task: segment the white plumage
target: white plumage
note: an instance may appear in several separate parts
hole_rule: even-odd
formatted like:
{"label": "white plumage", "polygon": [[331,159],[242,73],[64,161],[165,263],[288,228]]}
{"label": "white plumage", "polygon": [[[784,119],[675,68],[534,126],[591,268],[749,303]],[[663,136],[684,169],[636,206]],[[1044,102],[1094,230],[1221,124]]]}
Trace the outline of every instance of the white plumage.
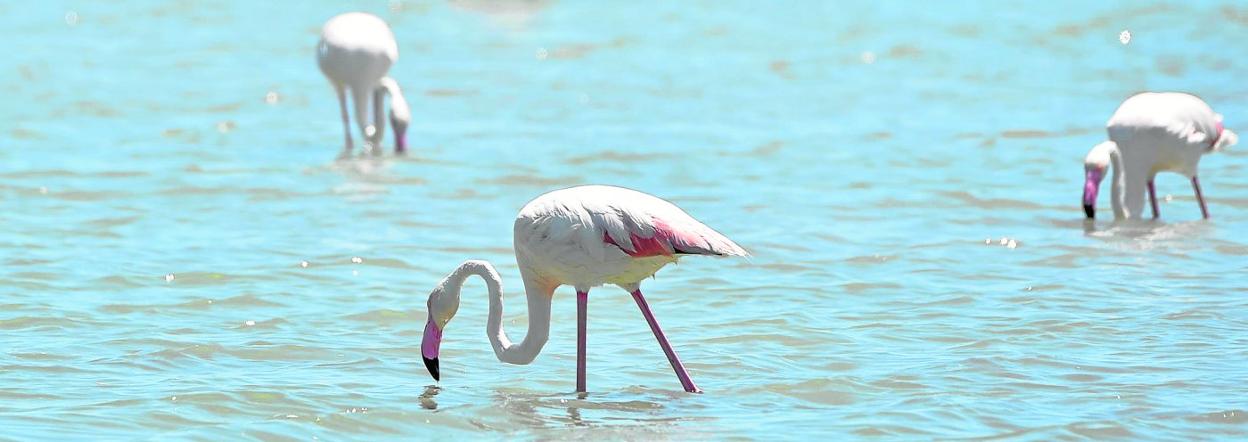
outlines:
{"label": "white plumage", "polygon": [[383,116],[385,95],[391,96],[391,121],[394,125],[396,152],[403,152],[406,147],[405,132],[410,119],[410,112],[397,82],[386,76],[390,68],[398,60],[398,46],[390,27],[379,17],[367,13],[353,12],[335,16],[325,23],[317,49],[318,66],[334,87],[338,97],[345,134],[345,154],[350,153],[353,146],[345,93],[350,92],[358,127],[371,147],[378,149],[384,136],[385,122]]}
{"label": "white plumage", "polygon": [[[583,290],[604,284],[629,286],[651,276],[663,266],[676,260],[681,255],[695,254],[725,256],[746,256],[746,251],[721,234],[699,222],[676,206],[662,199],[629,189],[609,186],[581,186],[547,193],[528,203],[518,214],[514,227],[514,242],[518,259],[540,275]],[[608,236],[614,244],[606,242]]]}
{"label": "white plumage", "polygon": [[1084,206],[1088,216],[1092,217],[1099,183],[1106,169],[1113,163],[1113,171],[1111,200],[1116,218],[1142,218],[1145,192],[1149,194],[1154,216],[1158,216],[1153,180],[1157,173],[1167,171],[1182,174],[1190,179],[1203,215],[1208,219],[1208,213],[1197,175],[1198,164],[1203,155],[1221,150],[1237,143],[1237,134],[1223,128],[1221,115],[1216,113],[1201,99],[1187,93],[1147,93],[1134,95],[1123,102],[1107,123],[1108,141],[1093,148],[1085,158],[1085,169],[1088,173],[1084,193]]}
{"label": "white plumage", "polygon": [[578,391],[585,391],[585,329],[588,290],[599,285],[614,284],[630,291],[686,390],[698,391],[659,327],[638,287],[640,282],[683,255],[746,256],[747,252],[724,236],[699,222],[670,202],[636,191],[612,186],[580,186],[547,193],[526,204],[514,222],[515,252],[528,300],[529,328],[523,341],[513,344],[501,327],[502,309],[501,281],[492,265],[483,261],[467,261],[448,276],[432,291],[429,300],[429,317],[422,344],[422,354],[434,379],[439,379],[438,357],[443,328],[457,312],[462,284],[467,277],[475,275],[485,280],[489,292],[490,306],[487,333],[497,356],[504,363],[527,364],[535,358],[548,338],[551,298],[555,289],[562,284],[576,287],[578,302]]}

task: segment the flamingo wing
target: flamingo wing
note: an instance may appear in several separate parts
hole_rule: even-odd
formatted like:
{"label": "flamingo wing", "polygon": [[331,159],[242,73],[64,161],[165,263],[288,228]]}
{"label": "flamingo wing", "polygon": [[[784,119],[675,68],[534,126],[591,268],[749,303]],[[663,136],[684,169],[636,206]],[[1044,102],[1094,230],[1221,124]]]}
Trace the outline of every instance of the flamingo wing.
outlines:
{"label": "flamingo wing", "polygon": [[619,197],[603,201],[587,202],[595,226],[601,231],[597,239],[603,244],[617,247],[631,257],[669,256],[684,254],[727,256],[745,256],[749,253],[723,235],[698,221],[673,204],[659,198],[626,189]]}
{"label": "flamingo wing", "polygon": [[634,258],[688,254],[727,256],[747,256],[748,252],[723,235],[699,222],[674,205],[664,200],[637,191],[609,186],[581,186],[548,193],[529,203],[521,212],[517,220],[517,242],[542,243],[547,247],[577,249],[600,261],[606,259],[609,253],[621,252]]}
{"label": "flamingo wing", "polygon": [[623,213],[615,219],[621,220],[619,224],[611,224],[614,228],[604,229],[602,239],[603,243],[615,246],[633,257],[668,256],[679,254],[691,254],[725,256],[744,256],[748,253],[719,233],[700,223],[692,225],[686,223],[678,228],[664,218],[652,216],[648,218],[631,217],[629,213]]}

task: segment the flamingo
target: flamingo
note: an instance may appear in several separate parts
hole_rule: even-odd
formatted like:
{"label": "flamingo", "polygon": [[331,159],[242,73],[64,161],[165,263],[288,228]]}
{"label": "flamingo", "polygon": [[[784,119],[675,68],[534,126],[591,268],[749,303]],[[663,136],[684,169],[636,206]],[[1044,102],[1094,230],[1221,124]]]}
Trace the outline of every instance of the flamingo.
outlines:
{"label": "flamingo", "polygon": [[630,292],[685,390],[700,393],[661,329],[639,287],[640,281],[655,274],[659,269],[685,255],[748,256],[745,250],[721,234],[701,223],[670,202],[648,194],[620,187],[589,185],[553,191],[540,196],[523,206],[514,223],[514,248],[528,302],[528,332],[521,342],[513,343],[502,329],[501,277],[490,263],[478,260],[466,261],[444,278],[430,294],[427,304],[429,314],[422,341],[422,358],[435,381],[440,380],[439,349],[445,327],[458,311],[461,287],[467,278],[474,275],[485,280],[489,298],[487,334],[498,360],[512,364],[529,364],[540,353],[549,335],[551,304],[554,290],[563,284],[575,287],[578,307],[576,388],[578,392],[586,392],[586,335],[588,291],[595,286],[614,284]]}
{"label": "flamingo", "polygon": [[1095,205],[1100,183],[1109,165],[1114,164],[1111,195],[1111,201],[1116,219],[1143,217],[1143,195],[1147,190],[1153,217],[1158,218],[1159,214],[1154,185],[1154,177],[1158,172],[1167,171],[1179,173],[1189,178],[1204,219],[1210,218],[1197,175],[1198,162],[1204,154],[1218,151],[1236,144],[1237,136],[1233,131],[1224,129],[1221,114],[1217,114],[1203,100],[1190,94],[1171,92],[1159,93],[1147,92],[1132,96],[1123,102],[1107,123],[1107,129],[1110,140],[1094,146],[1085,158],[1085,183],[1083,197],[1083,206],[1087,219],[1095,218]]}
{"label": "flamingo", "polygon": [[[398,60],[398,50],[394,35],[386,23],[377,16],[360,12],[352,12],[335,16],[325,23],[317,49],[318,66],[337,92],[345,135],[344,156],[351,153],[353,145],[345,92],[350,89],[357,124],[365,137],[367,144],[377,152],[384,137],[385,122],[382,116],[384,109],[384,98],[388,95],[391,100],[390,119],[394,129],[396,154],[406,151],[405,133],[410,120],[410,110],[397,82],[386,75],[390,67]],[[368,121],[370,99],[373,122]]]}

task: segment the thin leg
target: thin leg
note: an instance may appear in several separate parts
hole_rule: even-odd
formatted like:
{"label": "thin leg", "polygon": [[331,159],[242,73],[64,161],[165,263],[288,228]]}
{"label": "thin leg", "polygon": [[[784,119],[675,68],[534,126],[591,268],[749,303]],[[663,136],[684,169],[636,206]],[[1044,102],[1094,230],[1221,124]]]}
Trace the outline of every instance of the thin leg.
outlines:
{"label": "thin leg", "polygon": [[365,145],[364,149],[366,154],[371,153],[372,145],[372,141],[376,130],[369,118],[372,91],[361,88],[352,87],[351,92],[355,116],[356,125],[364,136]]}
{"label": "thin leg", "polygon": [[642,312],[656,338],[661,346],[686,392],[701,392],[691,379],[687,371],[672,348],[660,327],[652,312],[639,289],[631,293]]}
{"label": "thin leg", "polygon": [[1155,219],[1159,218],[1159,210],[1156,196],[1155,192],[1154,181],[1150,179],[1147,183],[1147,189],[1149,197],[1152,210],[1153,218]]}
{"label": "thin leg", "polygon": [[576,392],[586,392],[586,354],[587,332],[587,303],[588,295],[587,291],[577,291],[578,317],[577,360],[577,367]]}
{"label": "thin leg", "polygon": [[373,108],[372,112],[373,116],[374,136],[370,139],[370,143],[374,146],[374,154],[382,154],[381,146],[384,136],[386,115],[384,110],[385,90],[382,88],[377,88],[373,94],[372,100]]}
{"label": "thin leg", "polygon": [[1204,200],[1199,182],[1197,176],[1193,176],[1191,180],[1192,185],[1204,219],[1209,219],[1210,217],[1205,200]]}
{"label": "thin leg", "polygon": [[349,119],[349,115],[346,102],[345,87],[340,84],[336,84],[335,88],[340,106],[341,117],[344,129],[345,139],[344,155],[348,155],[353,149],[353,144]]}

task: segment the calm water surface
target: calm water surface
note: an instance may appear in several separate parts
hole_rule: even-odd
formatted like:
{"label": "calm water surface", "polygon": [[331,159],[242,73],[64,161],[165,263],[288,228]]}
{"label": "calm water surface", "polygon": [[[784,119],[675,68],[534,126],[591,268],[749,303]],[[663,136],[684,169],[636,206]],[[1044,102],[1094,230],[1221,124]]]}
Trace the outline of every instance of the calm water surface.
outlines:
{"label": "calm water surface", "polygon": [[[7,2],[0,4],[0,32],[8,47],[0,66],[0,439],[195,439],[564,438],[595,436],[631,439],[793,438],[1243,439],[1248,433],[1248,178],[1245,148],[1206,158],[1200,171],[1214,220],[1203,222],[1185,180],[1175,174],[1159,177],[1163,221],[1121,225],[1080,219],[1081,159],[1120,100],[1139,89],[1188,90],[1204,96],[1236,130],[1248,128],[1248,7],[1239,2],[826,2],[769,5],[764,2],[454,2],[154,2]],[[526,319],[510,242],[512,219],[524,202],[545,191],[582,183],[621,184],[668,198],[754,252],[752,260],[688,259],[645,284],[656,313],[705,394],[685,395],[628,295],[614,287],[594,290],[590,307],[590,394],[574,395],[575,303],[567,287],[556,293],[552,338],[534,364],[514,367],[497,362],[483,334],[487,306],[483,283],[471,282],[443,348],[443,382],[435,386],[419,360],[425,298],[435,282],[466,258],[487,259],[500,266],[508,295],[505,325],[520,334]],[[373,11],[393,23],[403,56],[393,70],[413,105],[412,156],[335,160],[342,139],[334,94],[315,66],[313,48],[324,19],[349,9]]]}

